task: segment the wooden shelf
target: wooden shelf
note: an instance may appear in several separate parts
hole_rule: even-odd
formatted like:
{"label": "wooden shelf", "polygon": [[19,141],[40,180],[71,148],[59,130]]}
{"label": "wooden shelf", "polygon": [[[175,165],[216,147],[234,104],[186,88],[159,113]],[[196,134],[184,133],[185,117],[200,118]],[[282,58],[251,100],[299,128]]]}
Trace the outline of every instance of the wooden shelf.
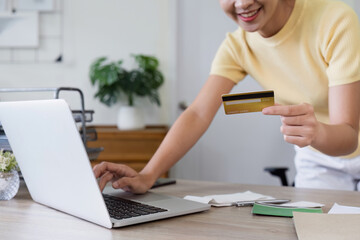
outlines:
{"label": "wooden shelf", "polygon": [[87,145],[92,148],[102,147],[105,149],[99,155],[97,159],[92,161],[92,166],[103,161],[125,164],[133,168],[137,171],[143,170],[143,168],[151,158],[168,132],[168,127],[163,125],[157,126],[148,126],[144,129],[138,130],[120,130],[115,126],[106,126],[97,125],[86,127],[89,128],[95,128],[97,135],[97,141],[89,141]]}

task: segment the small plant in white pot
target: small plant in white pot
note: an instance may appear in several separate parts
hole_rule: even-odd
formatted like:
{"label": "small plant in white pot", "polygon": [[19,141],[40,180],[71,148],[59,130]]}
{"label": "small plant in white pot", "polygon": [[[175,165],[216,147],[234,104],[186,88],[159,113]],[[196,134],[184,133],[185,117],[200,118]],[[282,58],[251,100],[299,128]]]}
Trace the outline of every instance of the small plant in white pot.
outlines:
{"label": "small plant in white pot", "polygon": [[89,74],[92,85],[98,85],[98,90],[95,95],[100,101],[108,106],[110,106],[120,101],[125,99],[127,104],[119,108],[117,123],[118,128],[123,130],[140,129],[145,127],[143,114],[141,108],[135,106],[135,97],[146,97],[152,102],[159,106],[161,104],[158,91],[159,87],[163,84],[164,80],[163,74],[158,70],[159,62],[155,57],[151,56],[141,55],[133,55],[138,68],[128,71],[122,67],[123,60],[115,62],[107,62],[107,57],[102,57],[95,60],[91,65]]}

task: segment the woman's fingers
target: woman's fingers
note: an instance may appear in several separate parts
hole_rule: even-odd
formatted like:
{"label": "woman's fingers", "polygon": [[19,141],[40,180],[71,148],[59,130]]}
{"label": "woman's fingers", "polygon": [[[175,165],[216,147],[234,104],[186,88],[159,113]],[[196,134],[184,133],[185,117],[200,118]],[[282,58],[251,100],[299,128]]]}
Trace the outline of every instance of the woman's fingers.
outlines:
{"label": "woman's fingers", "polygon": [[100,189],[102,192],[108,182],[113,180],[114,176],[111,172],[106,172],[100,177],[99,184]]}
{"label": "woman's fingers", "polygon": [[280,128],[281,133],[284,135],[284,140],[289,143],[297,145],[300,147],[304,147],[310,145],[315,138],[318,130],[318,122],[315,115],[313,106],[309,104],[305,103],[304,104],[294,105],[277,105],[269,107],[263,109],[263,113],[266,115],[277,115],[281,116],[281,120],[282,124]]}

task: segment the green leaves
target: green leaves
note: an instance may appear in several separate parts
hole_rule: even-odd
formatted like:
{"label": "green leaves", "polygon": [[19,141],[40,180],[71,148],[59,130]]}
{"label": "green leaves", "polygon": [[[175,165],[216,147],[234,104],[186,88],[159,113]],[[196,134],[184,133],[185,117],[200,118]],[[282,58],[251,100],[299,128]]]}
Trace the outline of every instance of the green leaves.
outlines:
{"label": "green leaves", "polygon": [[17,170],[18,167],[17,164],[14,154],[10,152],[4,152],[4,151],[2,148],[0,151],[0,171],[3,172],[8,172],[14,169]]}
{"label": "green leaves", "polygon": [[150,101],[160,106],[160,99],[158,93],[158,88],[163,84],[164,80],[162,73],[158,70],[159,62],[155,57],[143,55],[132,55],[134,58],[139,68],[128,71],[122,68],[122,61],[106,63],[107,58],[103,57],[96,59],[91,65],[89,75],[92,85],[98,84],[98,90],[95,95],[100,101],[108,106],[110,106],[118,101],[123,93],[127,98],[128,106],[134,106],[134,96],[148,97]]}
{"label": "green leaves", "polygon": [[134,60],[138,63],[139,67],[145,70],[150,71],[155,71],[157,68],[159,64],[158,60],[154,57],[143,55],[131,55],[136,59]]}

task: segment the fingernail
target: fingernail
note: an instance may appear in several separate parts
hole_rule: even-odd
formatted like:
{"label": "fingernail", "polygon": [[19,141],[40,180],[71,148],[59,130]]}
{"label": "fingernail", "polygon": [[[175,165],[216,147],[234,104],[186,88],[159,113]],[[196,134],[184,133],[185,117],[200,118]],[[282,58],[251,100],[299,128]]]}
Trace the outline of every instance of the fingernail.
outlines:
{"label": "fingernail", "polygon": [[114,188],[118,188],[119,186],[120,185],[116,182],[114,182],[113,185]]}

